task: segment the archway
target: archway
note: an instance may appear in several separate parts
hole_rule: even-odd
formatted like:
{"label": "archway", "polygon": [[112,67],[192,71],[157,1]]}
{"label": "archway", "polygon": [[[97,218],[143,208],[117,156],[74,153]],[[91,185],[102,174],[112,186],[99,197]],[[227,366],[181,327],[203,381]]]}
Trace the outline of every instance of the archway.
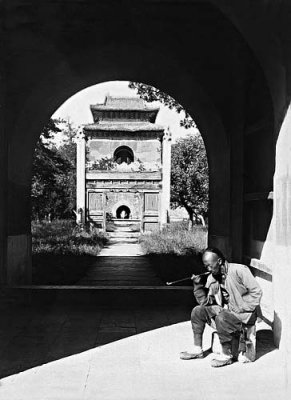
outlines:
{"label": "archway", "polygon": [[119,146],[114,152],[114,161],[119,164],[125,163],[128,164],[134,162],[134,155],[132,149],[127,146]]}
{"label": "archway", "polygon": [[[197,124],[203,135],[208,155],[210,175],[209,243],[221,248],[236,260],[242,260],[245,250],[249,248],[250,256],[260,253],[265,232],[259,232],[258,240],[251,238],[251,226],[258,226],[258,220],[244,222],[243,214],[249,212],[247,203],[256,202],[263,211],[266,194],[272,190],[272,178],[274,163],[274,144],[286,102],[284,88],[286,87],[279,58],[271,57],[255,34],[259,29],[245,17],[248,11],[244,13],[237,12],[236,5],[232,5],[223,13],[210,2],[192,2],[183,5],[173,2],[170,7],[145,4],[129,10],[118,6],[114,11],[114,28],[107,6],[99,10],[101,24],[92,23],[88,16],[96,14],[96,5],[90,4],[85,13],[81,4],[75,4],[71,10],[68,4],[59,14],[59,24],[66,26],[67,17],[72,20],[78,16],[78,25],[70,24],[70,28],[59,32],[60,38],[56,39],[52,24],[42,24],[42,13],[35,17],[46,33],[35,38],[34,31],[22,33],[22,29],[16,30],[13,37],[16,48],[9,49],[15,56],[9,60],[13,66],[14,79],[10,81],[6,118],[6,129],[9,140],[8,169],[3,175],[9,182],[8,196],[4,202],[5,208],[3,212],[5,247],[8,242],[8,256],[3,258],[9,263],[8,275],[5,264],[1,277],[4,282],[29,282],[30,270],[30,224],[29,201],[32,153],[41,128],[55,109],[74,93],[95,83],[117,79],[130,79],[151,84],[170,94],[188,109],[195,116]],[[256,56],[251,52],[244,38],[255,41]],[[264,72],[257,61],[257,57],[266,62]],[[108,22],[112,27],[110,35],[100,35],[100,31],[107,33]],[[24,52],[26,42],[33,44],[30,52]],[[244,25],[240,33],[231,21]],[[252,183],[243,181],[254,174],[257,178]],[[264,218],[260,213],[254,212],[250,218]],[[81,33],[76,27],[83,23],[86,28]],[[255,193],[260,193],[264,198],[254,199]],[[152,22],[151,30],[147,30],[149,17]],[[183,26],[188,26],[187,35],[183,34]],[[263,29],[260,33],[263,37],[268,31]],[[272,88],[273,99],[268,91]],[[96,35],[91,35],[99,26]],[[28,21],[32,18],[27,11]],[[164,35],[160,35],[162,25]],[[15,257],[15,247],[19,250]],[[180,23],[173,23],[178,18]]]}
{"label": "archway", "polygon": [[129,219],[131,213],[130,208],[124,205],[120,206],[119,206],[116,211],[116,218],[119,219]]}
{"label": "archway", "polygon": [[[276,139],[290,100],[290,80],[289,33],[289,1],[283,1],[271,6],[261,0],[250,8],[248,2],[195,1],[141,2],[137,8],[129,2],[117,4],[98,2],[45,1],[44,7],[32,14],[30,1],[19,7],[21,2],[17,0],[6,8],[5,18],[9,40],[5,40],[5,50],[10,56],[5,58],[4,129],[1,133],[0,177],[2,190],[0,196],[1,283],[14,285],[30,283],[31,273],[30,193],[32,154],[41,129],[52,113],[70,96],[84,88],[99,82],[117,79],[130,79],[151,84],[172,95],[195,116],[207,147],[210,170],[210,196],[209,243],[218,246],[236,261],[258,262],[265,244],[272,207],[272,192]],[[274,254],[288,248],[290,233],[285,227],[290,175],[286,174],[280,183],[282,187],[281,199],[277,196],[277,229],[270,237],[270,248]],[[264,260],[261,275],[271,281],[273,270],[280,268],[284,271],[285,263],[267,256]],[[276,276],[271,285],[277,285],[277,292],[282,290],[279,284],[284,283],[284,273],[280,277]],[[281,314],[276,297],[275,312]],[[273,304],[272,293],[269,302]]]}
{"label": "archway", "polygon": [[[199,142],[203,151],[203,159],[208,170],[204,144],[194,123],[189,130],[180,127],[181,121],[187,118],[187,124],[190,124],[189,116],[177,114],[182,107],[172,99],[176,111],[171,111],[156,99],[155,104],[147,103],[135,93],[129,82],[117,82],[104,83],[93,88],[88,88],[68,100],[72,104],[70,109],[65,105],[53,117],[57,123],[69,114],[70,122],[65,125],[62,135],[67,134],[68,128],[71,136],[77,143],[77,199],[75,210],[71,209],[71,216],[76,213],[78,222],[91,225],[108,232],[116,229],[115,219],[130,219],[131,230],[135,232],[156,231],[168,222],[170,211],[170,173],[171,165],[169,148],[171,139],[169,132],[173,131],[172,139],[180,139],[187,134],[199,137]],[[83,120],[82,113],[76,115],[75,111],[90,108],[92,113],[91,119]],[[123,90],[128,95],[124,97],[115,97],[114,91]],[[75,127],[83,121],[83,135]],[[62,152],[68,150],[70,155],[71,148],[66,141],[66,149],[61,148]],[[202,185],[208,188],[208,175]],[[207,208],[199,213],[207,216]],[[74,203],[75,199],[71,197],[70,204]],[[88,99],[88,93],[92,92],[92,97]],[[55,208],[55,197],[51,205]],[[37,235],[32,237],[34,244]],[[108,95],[109,87],[113,92]],[[173,121],[173,112],[177,118]],[[122,124],[118,121],[122,115]],[[164,92],[162,96],[169,98]],[[58,216],[54,211],[53,216]],[[159,118],[158,124],[155,118]]]}

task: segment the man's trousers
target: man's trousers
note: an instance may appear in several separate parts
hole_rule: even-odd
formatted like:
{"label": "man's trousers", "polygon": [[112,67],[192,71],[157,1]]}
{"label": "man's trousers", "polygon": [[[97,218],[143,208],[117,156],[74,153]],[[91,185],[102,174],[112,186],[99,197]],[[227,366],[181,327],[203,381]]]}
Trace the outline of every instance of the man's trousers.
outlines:
{"label": "man's trousers", "polygon": [[205,327],[206,323],[216,329],[224,352],[229,353],[231,352],[232,344],[232,340],[235,338],[238,342],[242,326],[242,322],[233,314],[229,311],[224,309],[217,305],[211,306],[206,306],[200,305],[195,307],[192,311],[191,316],[191,320],[194,337],[194,345],[202,347],[202,337]]}

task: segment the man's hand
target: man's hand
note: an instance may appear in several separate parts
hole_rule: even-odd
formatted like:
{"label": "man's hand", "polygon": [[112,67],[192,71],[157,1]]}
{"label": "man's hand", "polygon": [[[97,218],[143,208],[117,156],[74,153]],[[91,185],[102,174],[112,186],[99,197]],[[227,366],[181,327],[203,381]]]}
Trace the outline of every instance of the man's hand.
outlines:
{"label": "man's hand", "polygon": [[201,279],[201,277],[202,276],[198,275],[193,274],[191,277],[191,280],[193,280],[193,282],[197,284],[200,283]]}
{"label": "man's hand", "polygon": [[231,311],[238,314],[242,313],[242,310],[241,310],[235,306],[232,305],[231,310],[229,311]]}

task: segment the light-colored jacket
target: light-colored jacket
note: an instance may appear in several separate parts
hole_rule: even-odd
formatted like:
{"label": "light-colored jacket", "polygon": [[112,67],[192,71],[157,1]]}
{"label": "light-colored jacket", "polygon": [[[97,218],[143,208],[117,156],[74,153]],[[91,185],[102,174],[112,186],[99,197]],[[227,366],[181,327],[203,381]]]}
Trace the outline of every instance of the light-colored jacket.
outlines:
{"label": "light-colored jacket", "polygon": [[[224,286],[229,296],[227,306],[228,310],[235,314],[243,323],[247,323],[251,315],[255,310],[257,306],[259,306],[262,295],[262,291],[256,280],[247,266],[240,264],[226,262],[225,264],[226,276]],[[203,292],[200,284],[195,288],[194,284],[194,294],[199,304],[208,305],[212,305],[214,297],[216,300],[216,304],[221,305],[219,302],[219,297],[221,297],[220,286],[211,273],[207,279]]]}

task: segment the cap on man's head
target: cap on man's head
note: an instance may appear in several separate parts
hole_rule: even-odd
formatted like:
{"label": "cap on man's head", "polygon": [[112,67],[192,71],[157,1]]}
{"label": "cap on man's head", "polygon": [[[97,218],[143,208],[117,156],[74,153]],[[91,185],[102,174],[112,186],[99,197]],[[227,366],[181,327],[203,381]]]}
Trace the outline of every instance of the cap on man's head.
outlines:
{"label": "cap on man's head", "polygon": [[206,248],[203,252],[202,256],[206,253],[213,253],[217,255],[222,261],[224,264],[225,260],[226,260],[224,255],[223,254],[218,248],[214,247],[210,247]]}

